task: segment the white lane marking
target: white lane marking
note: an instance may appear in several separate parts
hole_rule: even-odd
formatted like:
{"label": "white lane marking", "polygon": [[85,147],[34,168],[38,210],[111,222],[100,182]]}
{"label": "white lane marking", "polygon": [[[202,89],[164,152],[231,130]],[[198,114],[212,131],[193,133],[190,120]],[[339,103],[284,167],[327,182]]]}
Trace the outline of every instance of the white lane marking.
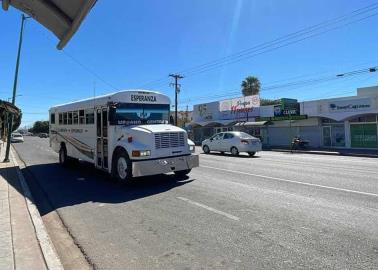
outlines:
{"label": "white lane marking", "polygon": [[270,179],[278,181],[286,182],[310,186],[328,189],[333,190],[341,191],[358,194],[363,195],[378,197],[378,194],[374,193],[365,192],[335,187],[316,184],[298,181],[286,179],[275,177],[268,176],[250,173],[232,170],[219,168],[210,166],[200,165],[200,167],[213,169],[218,170],[245,175],[253,176],[263,178]]}
{"label": "white lane marking", "polygon": [[213,208],[208,206],[191,200],[183,197],[177,197],[177,199],[179,199],[183,201],[187,202],[191,204],[205,209],[210,211],[224,216],[228,218],[233,220],[238,221],[241,219],[237,217],[227,213]]}
{"label": "white lane marking", "polygon": [[[281,164],[287,166],[302,164],[304,167],[314,168],[314,166],[307,163],[303,161],[297,161],[293,160],[292,163],[290,160],[284,161],[277,161],[277,159],[270,158],[265,157],[261,158],[252,160],[256,163],[268,161],[273,161],[269,164],[271,165],[275,163]],[[375,177],[378,177],[378,171],[375,171],[367,169],[366,170],[362,169],[348,168],[350,167],[334,166],[326,165],[323,163],[320,165],[322,169],[337,169],[344,170],[341,172],[345,172],[345,170],[356,172],[359,172],[376,174]],[[243,159],[240,161],[244,163],[242,164],[248,164],[248,159]],[[218,158],[213,158],[213,160],[220,161],[224,161],[224,159]],[[375,176],[370,176],[373,177]]]}

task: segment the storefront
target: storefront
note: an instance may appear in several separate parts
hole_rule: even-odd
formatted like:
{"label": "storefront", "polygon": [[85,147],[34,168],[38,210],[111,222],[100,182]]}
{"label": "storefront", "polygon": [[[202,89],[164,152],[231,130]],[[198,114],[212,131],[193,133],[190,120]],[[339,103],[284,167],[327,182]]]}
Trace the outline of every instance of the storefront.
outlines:
{"label": "storefront", "polygon": [[294,137],[298,136],[309,141],[310,147],[317,148],[369,148],[374,149],[378,148],[378,86],[357,89],[357,95],[353,96],[300,102],[294,99],[281,99],[278,105],[260,106],[258,97],[254,96],[195,105],[193,113],[193,121],[188,127],[194,140],[198,144],[215,133],[224,131],[237,130],[243,131],[260,138],[266,147],[283,146],[288,147]]}
{"label": "storefront", "polygon": [[[318,118],[320,123],[320,137],[321,139],[319,147],[332,148],[378,148],[378,140],[377,136],[378,130],[377,120],[378,110],[378,87],[357,88],[357,96],[345,97],[312,101],[302,102],[300,106],[301,112],[307,114],[309,118]],[[311,146],[317,147],[316,144]]]}
{"label": "storefront", "polygon": [[194,105],[193,110],[193,121],[186,126],[187,129],[191,138],[196,144],[200,144],[205,139],[216,133],[226,131],[231,131],[235,129],[235,125],[240,122],[255,122],[255,117],[259,116],[259,111],[260,101],[259,96],[255,95],[254,96],[250,96],[224,100],[202,104]]}

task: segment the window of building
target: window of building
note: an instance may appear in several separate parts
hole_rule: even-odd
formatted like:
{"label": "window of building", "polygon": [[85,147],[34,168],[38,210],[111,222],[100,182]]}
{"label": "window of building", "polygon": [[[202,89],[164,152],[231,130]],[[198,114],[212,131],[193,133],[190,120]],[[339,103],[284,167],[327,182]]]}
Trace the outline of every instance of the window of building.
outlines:
{"label": "window of building", "polygon": [[59,113],[59,125],[62,125],[63,123],[63,114],[61,113]]}
{"label": "window of building", "polygon": [[85,117],[84,110],[79,110],[79,124],[85,124]]}
{"label": "window of building", "polygon": [[51,113],[50,116],[50,122],[51,124],[55,124],[55,113]]}
{"label": "window of building", "polygon": [[63,114],[63,124],[66,125],[67,125],[68,121],[68,114],[69,113],[65,112]]}
{"label": "window of building", "polygon": [[377,115],[373,114],[368,114],[370,115],[361,116],[351,119],[350,122],[377,122]]}
{"label": "window of building", "polygon": [[94,110],[92,109],[87,109],[86,111],[85,109],[85,114],[86,124],[94,124]]}
{"label": "window of building", "polygon": [[73,124],[78,124],[78,113],[79,112],[75,111],[71,113],[73,113]]}
{"label": "window of building", "polygon": [[72,112],[68,112],[68,119],[67,123],[68,125],[72,125],[73,119],[73,113]]}

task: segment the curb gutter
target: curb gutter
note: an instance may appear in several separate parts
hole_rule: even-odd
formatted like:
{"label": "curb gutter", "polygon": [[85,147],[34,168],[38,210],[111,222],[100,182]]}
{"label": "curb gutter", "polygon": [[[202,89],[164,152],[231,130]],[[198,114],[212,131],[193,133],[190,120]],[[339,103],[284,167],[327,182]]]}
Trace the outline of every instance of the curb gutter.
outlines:
{"label": "curb gutter", "polygon": [[[341,152],[332,152],[322,151],[302,150],[293,150],[292,153],[295,154],[295,153],[306,154],[326,155],[340,156],[344,156],[363,157],[374,158],[378,158],[378,154],[359,153]],[[267,149],[263,151],[282,152],[291,152],[291,150],[285,149]]]}
{"label": "curb gutter", "polygon": [[64,269],[58,256],[48,234],[44,225],[41,217],[38,211],[31,193],[27,183],[21,171],[15,156],[14,150],[11,148],[11,157],[14,164],[17,168],[17,174],[22,187],[27,206],[32,222],[33,223],[38,241],[41,248],[44,259],[49,270],[62,270]]}

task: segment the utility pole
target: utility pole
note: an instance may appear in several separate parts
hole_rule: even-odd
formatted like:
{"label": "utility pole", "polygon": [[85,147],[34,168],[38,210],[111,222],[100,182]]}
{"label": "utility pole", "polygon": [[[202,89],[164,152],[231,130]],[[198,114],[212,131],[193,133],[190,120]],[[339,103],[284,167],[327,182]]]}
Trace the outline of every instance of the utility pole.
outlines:
{"label": "utility pole", "polygon": [[[17,56],[14,81],[13,87],[12,104],[13,105],[15,105],[16,94],[18,77],[18,73],[20,58],[22,44],[23,36],[24,23],[26,19],[30,18],[30,16],[25,16],[23,13],[21,16],[21,26],[19,40]],[[13,125],[13,115],[10,115],[8,123],[8,132],[6,150],[4,162],[9,162],[9,157],[11,136]]]}
{"label": "utility pole", "polygon": [[178,122],[177,122],[178,102],[178,94],[180,91],[181,84],[178,84],[178,80],[183,78],[185,77],[179,74],[170,74],[169,77],[171,77],[175,79],[175,82],[170,84],[170,86],[174,86],[175,88],[175,123],[176,127]]}

